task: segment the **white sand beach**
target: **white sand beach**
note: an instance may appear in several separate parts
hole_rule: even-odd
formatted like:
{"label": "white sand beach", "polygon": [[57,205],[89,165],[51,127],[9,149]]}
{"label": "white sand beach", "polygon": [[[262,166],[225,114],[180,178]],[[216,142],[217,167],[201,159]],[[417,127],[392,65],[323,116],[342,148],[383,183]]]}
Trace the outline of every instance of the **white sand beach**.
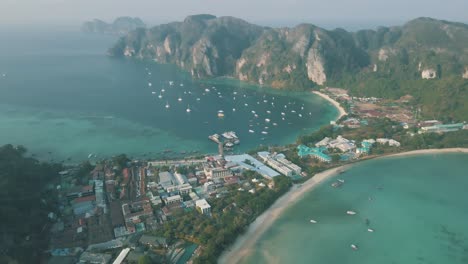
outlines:
{"label": "white sand beach", "polygon": [[347,113],[343,107],[336,101],[327,95],[318,91],[313,91],[313,93],[319,96],[328,101],[337,108],[339,112],[339,116],[336,118],[337,120],[344,116],[345,115],[347,115]]}
{"label": "white sand beach", "polygon": [[[249,227],[245,234],[239,237],[234,244],[220,256],[219,263],[224,263],[228,264],[241,263],[245,257],[249,256],[251,252],[255,250],[255,244],[264,233],[287,208],[299,200],[308,192],[327,179],[357,163],[346,165],[334,168],[317,174],[303,184],[293,186],[290,191],[289,191],[281,197],[267,210],[254,221]],[[418,150],[400,153],[377,157],[378,158],[403,156],[427,154],[458,153],[468,153],[468,148],[449,148],[447,149],[430,149]]]}

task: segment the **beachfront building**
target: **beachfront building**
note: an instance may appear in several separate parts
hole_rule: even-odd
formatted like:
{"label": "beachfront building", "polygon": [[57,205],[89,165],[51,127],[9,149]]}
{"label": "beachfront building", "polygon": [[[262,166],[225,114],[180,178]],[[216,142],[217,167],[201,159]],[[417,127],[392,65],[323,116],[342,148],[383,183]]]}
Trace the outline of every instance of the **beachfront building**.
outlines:
{"label": "beachfront building", "polygon": [[399,147],[401,145],[400,142],[397,141],[392,139],[384,138],[380,138],[376,139],[376,142],[380,144],[388,144],[390,146]]}
{"label": "beachfront building", "polygon": [[303,171],[300,167],[286,159],[284,155],[280,153],[281,154],[272,153],[268,152],[262,151],[264,152],[259,152],[257,153],[260,158],[268,165],[277,171],[286,176],[290,177],[294,175],[299,175]]}
{"label": "beachfront building", "polygon": [[205,199],[200,199],[195,202],[196,207],[201,213],[206,215],[210,215],[211,211],[211,207]]}
{"label": "beachfront building", "polygon": [[352,151],[356,148],[355,144],[353,140],[349,140],[345,138],[340,135],[335,139],[328,142],[327,147],[328,148],[334,148],[338,149],[343,152],[347,152]]}
{"label": "beachfront building", "polygon": [[375,140],[371,139],[367,139],[369,140],[363,140],[361,143],[361,147],[356,148],[356,154],[361,155],[368,155],[372,146],[375,142]]}
{"label": "beachfront building", "polygon": [[455,124],[437,124],[429,126],[422,126],[418,133],[439,133],[452,132],[457,131],[463,129],[468,129],[468,127],[463,123],[459,123]]}
{"label": "beachfront building", "polygon": [[304,145],[299,145],[298,148],[298,153],[299,157],[303,158],[304,157],[310,156],[320,161],[325,162],[331,162],[332,160],[330,156],[324,153],[326,150],[326,148],[325,147],[313,148],[308,147]]}

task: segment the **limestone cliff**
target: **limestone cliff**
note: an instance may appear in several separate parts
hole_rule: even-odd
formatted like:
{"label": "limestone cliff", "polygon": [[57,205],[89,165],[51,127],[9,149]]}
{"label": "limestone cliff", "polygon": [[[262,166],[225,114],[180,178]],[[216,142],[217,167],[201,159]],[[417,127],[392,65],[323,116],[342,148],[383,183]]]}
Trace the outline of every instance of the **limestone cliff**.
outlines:
{"label": "limestone cliff", "polygon": [[363,30],[355,32],[349,32],[342,29],[327,30],[308,24],[301,24],[292,28],[270,28],[257,26],[233,17],[217,17],[210,15],[196,15],[187,17],[183,22],[175,22],[146,29],[138,28],[123,36],[110,51],[111,55],[153,60],[159,63],[173,63],[190,72],[197,78],[224,76],[232,76],[244,81],[269,85],[276,87],[305,88],[317,85],[343,85],[343,80],[366,80],[370,78],[379,78],[399,80],[436,79],[452,76],[468,78],[468,71],[464,68],[468,63],[468,25],[425,18],[415,19],[399,27],[381,27],[376,30]]}

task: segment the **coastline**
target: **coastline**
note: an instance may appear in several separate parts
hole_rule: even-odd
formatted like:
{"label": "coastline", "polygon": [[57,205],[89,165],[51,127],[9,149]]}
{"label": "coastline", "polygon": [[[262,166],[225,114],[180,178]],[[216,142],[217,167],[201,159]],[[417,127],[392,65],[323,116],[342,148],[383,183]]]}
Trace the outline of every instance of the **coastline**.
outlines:
{"label": "coastline", "polygon": [[[246,232],[236,239],[235,243],[223,252],[218,261],[220,263],[232,264],[237,263],[241,263],[244,258],[248,256],[254,250],[255,244],[265,232],[281,215],[287,208],[296,202],[308,192],[312,190],[324,181],[336,175],[339,171],[344,170],[360,162],[356,162],[356,163],[340,166],[318,173],[301,185],[295,185],[285,194],[273,203],[274,204],[263,213],[253,222],[249,226]],[[374,157],[377,158],[383,158],[430,154],[459,153],[468,153],[468,148],[448,148],[446,149],[430,149],[416,150],[393,154]]]}
{"label": "coastline", "polygon": [[313,91],[311,92],[317,95],[331,103],[339,112],[339,116],[335,119],[337,120],[344,116],[348,114],[344,108],[340,105],[340,103],[336,101],[327,95],[321,92],[317,91]]}

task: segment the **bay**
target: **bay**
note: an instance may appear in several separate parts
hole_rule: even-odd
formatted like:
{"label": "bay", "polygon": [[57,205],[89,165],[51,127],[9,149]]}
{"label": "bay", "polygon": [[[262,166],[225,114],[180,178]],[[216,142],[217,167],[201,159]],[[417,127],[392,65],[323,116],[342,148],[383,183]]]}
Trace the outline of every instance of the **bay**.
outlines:
{"label": "bay", "polygon": [[[207,139],[210,134],[233,130],[238,133],[241,143],[234,151],[242,152],[261,145],[280,145],[294,142],[298,135],[312,131],[334,119],[337,115],[336,109],[323,99],[309,93],[276,91],[268,88],[254,87],[238,81],[222,79],[214,82],[202,82],[193,80],[188,74],[171,65],[161,65],[151,62],[117,59],[106,56],[106,51],[116,41],[116,37],[83,34],[79,32],[47,31],[9,31],[0,33],[0,144],[23,144],[39,157],[58,160],[81,161],[93,152],[99,158],[125,153],[133,157],[172,157],[202,153],[216,153],[217,145]],[[221,119],[216,115],[221,109],[226,116]]]}
{"label": "bay", "polygon": [[[409,263],[468,263],[468,229],[466,225],[468,218],[468,211],[466,206],[468,178],[466,173],[468,161],[468,154],[450,154],[432,154],[384,158],[361,162],[350,168],[344,173],[327,180],[285,211],[261,237],[243,263],[327,263],[331,264],[358,263]],[[329,185],[338,179],[346,180],[342,188],[334,188]],[[346,215],[347,210],[357,211],[357,215]],[[360,248],[356,251],[352,250],[350,244],[355,244]],[[316,219],[317,224],[310,223],[310,219]],[[368,228],[372,228],[375,232],[368,232]]]}

